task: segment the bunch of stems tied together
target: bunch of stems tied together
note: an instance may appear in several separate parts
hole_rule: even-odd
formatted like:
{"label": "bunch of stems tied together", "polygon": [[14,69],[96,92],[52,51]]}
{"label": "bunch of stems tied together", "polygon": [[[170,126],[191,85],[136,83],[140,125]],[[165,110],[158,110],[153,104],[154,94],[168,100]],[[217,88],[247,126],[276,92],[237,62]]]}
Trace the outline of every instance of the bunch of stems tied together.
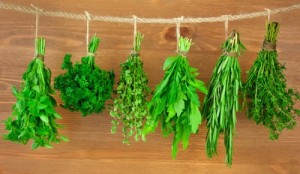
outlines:
{"label": "bunch of stems tied together", "polygon": [[179,42],[179,49],[176,56],[168,57],[165,62],[163,68],[165,72],[164,79],[157,85],[153,96],[148,106],[149,108],[150,115],[147,119],[143,132],[144,136],[154,131],[160,122],[163,136],[167,136],[173,133],[172,155],[174,159],[177,154],[179,144],[181,141],[183,145],[183,149],[187,149],[189,142],[189,138],[192,133],[197,133],[199,125],[201,124],[202,118],[199,110],[200,104],[197,91],[207,94],[207,90],[203,82],[196,78],[199,74],[197,69],[190,66],[186,54],[189,50],[192,43],[190,39],[180,37]]}
{"label": "bunch of stems tied together", "polygon": [[61,106],[71,111],[80,111],[84,117],[93,113],[98,113],[102,112],[105,107],[105,102],[110,99],[113,91],[114,78],[115,76],[113,71],[107,71],[102,69],[95,64],[95,53],[98,47],[100,40],[97,36],[93,36],[89,45],[88,49],[89,53],[84,57],[81,58],[81,63],[76,62],[74,66],[71,60],[71,54],[66,54],[63,62],[61,68],[68,71],[67,72],[56,77],[55,78],[54,88],[60,91],[60,95],[64,103]]}
{"label": "bunch of stems tied together", "polygon": [[130,54],[125,63],[121,64],[122,69],[117,89],[117,96],[114,100],[113,106],[109,114],[113,117],[112,123],[112,127],[111,132],[116,134],[118,123],[122,122],[123,125],[122,130],[124,138],[122,143],[129,144],[129,138],[134,135],[137,142],[142,138],[142,132],[143,124],[146,118],[149,117],[149,114],[147,106],[148,102],[148,98],[151,90],[148,86],[148,79],[145,72],[143,68],[143,62],[141,61],[139,53],[141,48],[141,43],[144,36],[140,33],[138,31],[135,40],[135,44],[131,54]]}
{"label": "bunch of stems tied together", "polygon": [[233,137],[235,132],[236,120],[236,112],[240,110],[239,99],[239,92],[242,88],[241,73],[241,69],[238,60],[238,58],[245,49],[245,48],[240,39],[238,31],[233,31],[226,41],[222,45],[223,53],[217,62],[212,74],[210,81],[208,93],[205,98],[202,111],[202,115],[206,118],[207,122],[207,128],[208,130],[206,138],[206,152],[208,157],[211,158],[217,154],[218,139],[220,134],[224,134],[224,141],[226,152],[226,157],[225,161],[229,167],[232,163],[233,145]]}
{"label": "bunch of stems tied together", "polygon": [[51,95],[54,91],[51,86],[51,71],[44,65],[45,43],[45,39],[41,38],[36,38],[36,56],[29,64],[26,71],[23,75],[23,81],[20,86],[20,91],[15,87],[12,88],[13,94],[16,97],[17,101],[12,107],[12,115],[5,121],[6,128],[9,132],[4,135],[4,139],[19,143],[26,144],[29,140],[33,140],[32,147],[34,149],[42,147],[52,148],[52,143],[58,143],[61,141],[68,141],[68,138],[59,134],[57,129],[61,127],[60,125],[56,123],[56,119],[61,119],[61,116],[55,111],[56,101]]}
{"label": "bunch of stems tied together", "polygon": [[265,127],[269,129],[269,135],[272,140],[278,139],[280,133],[285,129],[293,129],[296,124],[296,116],[300,116],[300,110],[294,107],[296,100],[300,99],[299,93],[295,90],[287,88],[286,78],[283,72],[285,70],[285,66],[279,63],[276,48],[277,37],[279,30],[279,23],[275,22],[271,22],[266,24],[266,34],[262,49],[258,54],[257,58],[248,73],[248,77],[245,86],[245,95],[247,107],[247,114],[248,118],[254,120],[258,124],[264,125]]}

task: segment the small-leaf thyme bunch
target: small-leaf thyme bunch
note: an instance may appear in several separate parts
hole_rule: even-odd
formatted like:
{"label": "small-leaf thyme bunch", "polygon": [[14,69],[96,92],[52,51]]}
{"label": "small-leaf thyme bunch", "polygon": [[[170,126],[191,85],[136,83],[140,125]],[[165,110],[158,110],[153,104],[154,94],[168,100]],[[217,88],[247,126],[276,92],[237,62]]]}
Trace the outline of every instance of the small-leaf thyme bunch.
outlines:
{"label": "small-leaf thyme bunch", "polygon": [[241,43],[238,32],[233,31],[229,37],[222,45],[223,53],[219,59],[213,71],[210,81],[208,93],[205,98],[203,106],[202,114],[207,120],[207,126],[208,130],[206,138],[206,152],[208,157],[212,158],[213,155],[217,154],[217,148],[219,135],[222,133],[224,134],[224,142],[226,150],[226,157],[225,161],[229,167],[232,163],[233,143],[233,136],[235,132],[236,118],[236,113],[239,109],[239,92],[242,88],[241,73],[241,69],[238,60],[238,58],[245,49],[244,45]]}
{"label": "small-leaf thyme bunch", "polygon": [[176,158],[179,143],[182,142],[184,149],[188,148],[189,138],[192,133],[197,133],[198,127],[201,123],[201,114],[199,110],[200,104],[197,92],[198,90],[206,94],[207,90],[203,82],[196,78],[199,74],[197,69],[190,66],[187,59],[186,54],[189,50],[192,44],[190,39],[180,37],[179,42],[179,51],[176,56],[168,57],[165,62],[163,69],[165,72],[164,78],[156,88],[154,95],[149,104],[149,108],[150,116],[148,116],[143,132],[144,135],[154,132],[160,121],[163,136],[167,136],[174,133],[172,148],[172,154],[173,158]]}
{"label": "small-leaf thyme bunch", "polygon": [[68,142],[67,138],[59,134],[57,129],[62,127],[56,123],[55,119],[61,119],[61,116],[53,109],[56,105],[55,99],[50,95],[55,93],[51,86],[51,71],[44,65],[45,43],[45,39],[41,38],[36,38],[36,56],[29,64],[26,71],[23,75],[23,81],[20,86],[20,91],[15,87],[12,88],[13,93],[17,100],[17,101],[12,108],[12,115],[5,121],[6,128],[9,132],[4,135],[4,139],[19,143],[26,144],[29,140],[33,139],[32,148],[34,149],[41,147],[51,148],[53,143],[58,143],[62,140]]}
{"label": "small-leaf thyme bunch", "polygon": [[268,128],[270,139],[274,140],[278,138],[283,129],[293,129],[296,124],[296,116],[300,116],[300,110],[295,108],[294,107],[295,101],[300,99],[299,93],[292,89],[287,89],[286,78],[283,72],[285,70],[285,66],[279,63],[277,58],[278,56],[276,49],[276,43],[279,30],[279,24],[276,22],[267,23],[266,35],[262,49],[258,54],[257,58],[248,73],[248,77],[245,86],[245,95],[247,99],[247,114],[248,118],[254,120],[257,124],[261,124]]}
{"label": "small-leaf thyme bunch", "polygon": [[139,141],[142,136],[142,130],[144,121],[146,117],[149,113],[147,107],[147,99],[150,93],[150,88],[146,85],[148,85],[148,79],[143,69],[143,63],[140,58],[139,52],[141,48],[141,43],[143,36],[138,31],[135,40],[135,44],[132,52],[127,59],[125,63],[121,64],[122,68],[120,78],[117,89],[117,96],[114,100],[113,106],[111,112],[110,110],[110,115],[114,118],[111,123],[112,123],[112,127],[111,132],[116,134],[117,126],[122,121],[123,125],[122,131],[124,138],[122,143],[129,144],[129,138],[135,134],[135,140]]}
{"label": "small-leaf thyme bunch", "polygon": [[54,79],[55,83],[54,84],[55,89],[59,90],[61,98],[64,103],[61,106],[71,111],[80,111],[83,117],[93,113],[100,113],[105,107],[105,102],[112,97],[111,96],[113,90],[114,78],[115,76],[113,71],[107,71],[103,70],[95,64],[95,53],[98,47],[100,40],[98,37],[94,36],[91,41],[89,45],[89,52],[87,56],[81,58],[81,63],[76,62],[75,66],[71,61],[71,55],[69,54],[65,55],[64,61],[61,68],[67,70],[67,72],[58,76]]}

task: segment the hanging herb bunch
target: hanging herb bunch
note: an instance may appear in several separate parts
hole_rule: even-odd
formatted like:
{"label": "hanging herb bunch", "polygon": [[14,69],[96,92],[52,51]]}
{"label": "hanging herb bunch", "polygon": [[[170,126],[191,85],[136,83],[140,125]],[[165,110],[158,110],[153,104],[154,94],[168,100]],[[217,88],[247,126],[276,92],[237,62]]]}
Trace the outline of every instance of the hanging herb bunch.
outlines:
{"label": "hanging herb bunch", "polygon": [[261,124],[268,128],[270,137],[273,140],[278,138],[283,129],[293,129],[296,124],[296,116],[300,116],[300,110],[293,107],[296,100],[300,100],[300,96],[298,92],[292,89],[287,89],[286,78],[283,72],[285,70],[285,66],[280,64],[277,59],[278,55],[276,49],[276,43],[279,30],[279,24],[276,22],[272,22],[267,25],[267,30],[262,49],[258,54],[258,56],[253,65],[248,73],[248,78],[245,84],[245,89],[247,100],[247,114],[248,118],[253,119],[257,124]]}
{"label": "hanging herb bunch", "polygon": [[51,86],[51,71],[44,65],[45,44],[45,40],[42,38],[36,38],[36,56],[29,64],[26,71],[23,75],[23,81],[20,86],[20,91],[15,87],[12,88],[13,94],[16,97],[17,101],[12,108],[12,115],[5,121],[6,128],[9,132],[4,135],[4,139],[19,143],[26,144],[29,140],[33,140],[32,148],[35,149],[39,147],[46,147],[51,148],[53,143],[59,143],[61,140],[68,141],[68,139],[58,133],[57,129],[61,127],[55,120],[62,118],[54,109],[56,105],[56,100],[50,95],[55,93]]}
{"label": "hanging herb bunch", "polygon": [[137,32],[134,47],[132,52],[125,63],[121,64],[122,69],[120,78],[117,89],[117,98],[115,98],[112,110],[110,111],[110,115],[115,119],[112,122],[112,133],[116,133],[117,127],[120,121],[124,124],[122,130],[124,138],[123,143],[129,144],[129,138],[135,134],[135,140],[139,141],[142,136],[142,129],[145,119],[148,114],[147,103],[147,98],[150,93],[150,88],[146,85],[148,85],[148,79],[143,69],[143,63],[140,58],[139,52],[141,48],[141,43],[143,36],[141,33]]}
{"label": "hanging herb bunch", "polygon": [[217,154],[217,148],[219,135],[222,133],[224,134],[224,142],[226,150],[226,162],[229,167],[232,163],[233,143],[233,136],[235,132],[236,118],[236,113],[239,109],[239,91],[242,87],[241,74],[241,69],[238,60],[238,58],[245,49],[244,45],[241,43],[238,32],[233,31],[229,37],[222,45],[223,54],[222,54],[215,67],[210,81],[208,93],[205,98],[202,112],[203,116],[207,119],[207,124],[208,132],[206,138],[206,152],[209,158],[212,158],[212,156]]}
{"label": "hanging herb bunch", "polygon": [[62,69],[67,70],[67,72],[58,76],[54,79],[55,83],[54,84],[55,89],[59,90],[61,93],[60,95],[64,103],[61,106],[71,111],[80,111],[84,117],[93,113],[99,113],[105,108],[105,104],[106,100],[110,99],[113,90],[114,78],[115,76],[113,71],[107,71],[103,70],[95,64],[95,53],[98,47],[100,40],[98,37],[94,36],[90,42],[88,50],[89,52],[87,56],[81,58],[81,63],[76,62],[75,66],[71,61],[71,55],[67,54],[61,67]]}
{"label": "hanging herb bunch", "polygon": [[160,121],[163,136],[167,136],[174,133],[172,148],[172,154],[173,158],[176,158],[179,143],[182,142],[184,149],[188,148],[189,138],[192,133],[196,133],[201,122],[201,114],[199,110],[200,104],[197,92],[198,90],[206,94],[207,90],[203,82],[196,79],[197,75],[199,74],[197,69],[190,66],[187,59],[186,54],[189,50],[192,44],[190,39],[180,37],[179,42],[179,51],[176,56],[167,58],[164,64],[163,70],[165,71],[164,78],[156,88],[154,95],[149,104],[149,108],[150,116],[147,117],[147,120],[143,131],[144,135],[154,132]]}

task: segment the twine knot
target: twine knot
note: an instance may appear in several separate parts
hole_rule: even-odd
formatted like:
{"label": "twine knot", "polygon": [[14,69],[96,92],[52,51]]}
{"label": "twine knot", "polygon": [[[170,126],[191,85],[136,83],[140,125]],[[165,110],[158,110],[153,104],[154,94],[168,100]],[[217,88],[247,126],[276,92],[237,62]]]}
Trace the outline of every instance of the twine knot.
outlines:
{"label": "twine knot", "polygon": [[187,53],[189,52],[186,51],[177,51],[177,54],[183,57],[187,57]]}
{"label": "twine knot", "polygon": [[91,57],[95,57],[96,55],[96,53],[93,53],[89,52],[88,51],[87,56]]}
{"label": "twine knot", "polygon": [[40,54],[36,54],[35,57],[35,58],[40,59],[44,61],[44,55]]}
{"label": "twine knot", "polygon": [[276,51],[276,43],[275,42],[273,43],[274,42],[269,42],[265,40],[263,43],[262,49],[268,51]]}
{"label": "twine knot", "polygon": [[230,57],[234,57],[237,58],[238,57],[238,53],[234,51],[229,51],[231,52],[226,51],[225,50],[223,54]]}

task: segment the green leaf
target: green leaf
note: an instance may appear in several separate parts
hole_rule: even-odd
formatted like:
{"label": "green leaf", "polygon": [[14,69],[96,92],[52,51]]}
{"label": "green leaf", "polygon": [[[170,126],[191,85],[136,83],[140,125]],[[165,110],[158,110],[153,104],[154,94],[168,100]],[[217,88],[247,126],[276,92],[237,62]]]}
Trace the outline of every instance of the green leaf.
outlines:
{"label": "green leaf", "polygon": [[178,101],[174,103],[174,108],[176,112],[178,117],[180,116],[185,107],[185,105],[184,100],[180,99],[178,100],[176,100]]}
{"label": "green leaf", "polygon": [[191,81],[189,81],[189,85],[190,84],[194,87],[202,92],[202,93],[207,94],[208,92],[207,88],[205,87],[204,82],[199,80],[195,80],[195,82]]}
{"label": "green leaf", "polygon": [[33,143],[32,145],[32,149],[35,149],[39,147],[40,145],[37,143]]}
{"label": "green leaf", "polygon": [[187,127],[184,127],[182,135],[182,139],[183,149],[186,150],[189,144],[190,130],[189,126],[185,126]]}
{"label": "green leaf", "polygon": [[48,102],[48,96],[42,96],[39,101],[40,103],[44,103],[45,101],[45,104],[47,100]]}
{"label": "green leaf", "polygon": [[40,93],[40,87],[36,85],[31,88],[36,91],[38,93]]}
{"label": "green leaf", "polygon": [[57,113],[55,113],[53,114],[55,118],[60,119],[62,119],[61,115]]}
{"label": "green leaf", "polygon": [[196,104],[192,103],[191,104],[191,113],[189,118],[190,120],[190,124],[192,132],[195,133],[197,132],[198,128],[201,123],[201,115],[199,109]]}
{"label": "green leaf", "polygon": [[178,58],[176,57],[170,57],[166,59],[164,64],[163,69],[164,71],[168,69],[170,67],[168,66],[172,66],[170,65]]}
{"label": "green leaf", "polygon": [[45,147],[50,149],[54,147],[53,146],[49,144],[45,144]]}
{"label": "green leaf", "polygon": [[169,122],[171,118],[172,119],[176,114],[176,112],[173,105],[169,105],[167,112],[168,112],[168,117],[166,118],[166,122]]}
{"label": "green leaf", "polygon": [[13,85],[12,90],[14,96],[17,96],[18,92],[17,88],[14,86]]}
{"label": "green leaf", "polygon": [[60,138],[62,141],[69,142],[69,139],[66,137],[62,135],[60,135]]}
{"label": "green leaf", "polygon": [[43,122],[48,123],[49,123],[49,120],[47,116],[45,115],[41,115],[40,118]]}
{"label": "green leaf", "polygon": [[48,105],[39,103],[37,106],[38,109],[41,110],[42,110],[48,107]]}

